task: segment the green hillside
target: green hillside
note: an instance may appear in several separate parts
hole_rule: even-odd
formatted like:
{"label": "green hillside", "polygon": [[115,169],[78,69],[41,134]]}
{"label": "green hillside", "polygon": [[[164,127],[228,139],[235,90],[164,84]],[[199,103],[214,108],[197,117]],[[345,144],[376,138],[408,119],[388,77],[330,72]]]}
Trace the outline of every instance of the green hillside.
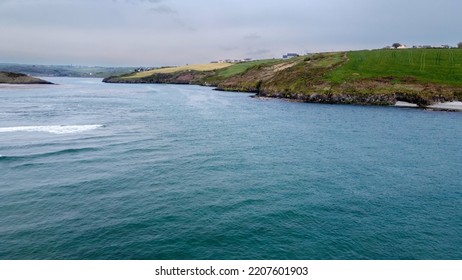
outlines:
{"label": "green hillside", "polygon": [[133,67],[111,67],[89,66],[58,65],[32,65],[22,64],[0,63],[0,71],[23,73],[33,76],[48,77],[88,77],[103,78],[116,75],[120,75],[136,69]]}
{"label": "green hillside", "polygon": [[261,65],[269,65],[274,64],[280,61],[281,60],[273,59],[268,59],[266,60],[258,60],[246,62],[238,63],[234,64],[229,67],[220,70],[216,72],[216,77],[221,78],[228,78],[238,74],[244,73],[244,72],[253,67]]}
{"label": "green hillside", "polygon": [[401,50],[385,50],[363,51],[352,51],[347,54],[349,61],[342,66],[335,70],[327,76],[328,80],[335,82],[341,82],[355,80],[365,78],[392,77],[398,79],[404,79],[415,78],[417,81],[460,86],[462,85],[462,49],[405,49]]}
{"label": "green hillside", "polygon": [[18,73],[10,72],[0,71],[0,84],[51,84],[53,83],[38,78],[32,77],[22,73]]}
{"label": "green hillside", "polygon": [[426,106],[437,102],[462,100],[462,49],[406,49],[402,50],[382,50],[318,53],[285,60],[281,59],[261,60],[234,64],[218,69],[199,71],[179,67],[167,73],[154,73],[141,78],[133,73],[104,79],[105,82],[124,83],[177,83],[216,86],[218,90],[252,92],[260,96],[293,99],[306,102],[356,104],[392,105],[399,101],[404,101]]}

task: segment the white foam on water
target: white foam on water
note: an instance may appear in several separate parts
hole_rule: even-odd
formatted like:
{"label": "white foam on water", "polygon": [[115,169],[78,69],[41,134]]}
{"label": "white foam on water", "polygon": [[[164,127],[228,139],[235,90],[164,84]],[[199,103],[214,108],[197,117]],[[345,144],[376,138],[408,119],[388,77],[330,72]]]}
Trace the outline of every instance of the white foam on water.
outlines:
{"label": "white foam on water", "polygon": [[418,107],[418,105],[417,104],[401,101],[397,101],[395,105],[393,106],[402,107]]}
{"label": "white foam on water", "polygon": [[103,127],[103,125],[54,125],[52,126],[28,126],[10,127],[0,128],[0,133],[3,132],[45,132],[55,134],[66,134],[79,133],[97,129]]}
{"label": "white foam on water", "polygon": [[455,102],[446,102],[435,104],[427,107],[431,108],[440,109],[454,110],[458,110],[462,111],[462,102],[458,101],[453,101]]}

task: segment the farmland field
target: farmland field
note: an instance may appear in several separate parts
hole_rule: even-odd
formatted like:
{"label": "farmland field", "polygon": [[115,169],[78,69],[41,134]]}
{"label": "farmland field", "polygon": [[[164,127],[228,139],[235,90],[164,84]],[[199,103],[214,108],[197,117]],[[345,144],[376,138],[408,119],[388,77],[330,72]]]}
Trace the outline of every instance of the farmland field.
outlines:
{"label": "farmland field", "polygon": [[398,80],[405,78],[414,78],[418,81],[459,86],[462,85],[462,49],[407,49],[403,50],[385,50],[363,51],[352,51],[347,53],[349,61],[342,66],[327,75],[328,79],[333,82],[342,82],[360,78],[392,77]]}
{"label": "farmland field", "polygon": [[151,70],[149,71],[139,72],[133,75],[129,76],[126,77],[128,78],[141,78],[150,76],[154,74],[164,73],[172,73],[191,70],[192,71],[211,71],[228,67],[232,65],[234,65],[230,63],[210,63],[206,64],[199,64],[189,65],[174,67],[168,67]]}

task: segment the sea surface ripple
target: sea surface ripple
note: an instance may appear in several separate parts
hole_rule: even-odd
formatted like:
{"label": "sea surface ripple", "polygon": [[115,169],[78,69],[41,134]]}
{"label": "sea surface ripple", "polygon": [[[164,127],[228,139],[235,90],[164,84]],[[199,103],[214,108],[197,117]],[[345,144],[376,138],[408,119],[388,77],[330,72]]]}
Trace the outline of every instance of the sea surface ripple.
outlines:
{"label": "sea surface ripple", "polygon": [[308,104],[250,98],[248,94],[220,92],[205,87],[176,85],[138,85],[104,84],[98,79],[52,78],[53,86],[0,87],[0,259],[462,259],[462,253],[462,114],[384,107]]}

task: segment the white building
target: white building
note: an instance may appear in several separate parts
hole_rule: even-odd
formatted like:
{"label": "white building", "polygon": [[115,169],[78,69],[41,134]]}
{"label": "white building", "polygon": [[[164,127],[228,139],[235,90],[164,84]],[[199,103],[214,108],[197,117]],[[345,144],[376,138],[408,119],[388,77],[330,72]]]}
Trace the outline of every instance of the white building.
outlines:
{"label": "white building", "polygon": [[292,58],[297,57],[300,55],[296,53],[288,53],[284,55],[283,54],[283,59],[288,59]]}

